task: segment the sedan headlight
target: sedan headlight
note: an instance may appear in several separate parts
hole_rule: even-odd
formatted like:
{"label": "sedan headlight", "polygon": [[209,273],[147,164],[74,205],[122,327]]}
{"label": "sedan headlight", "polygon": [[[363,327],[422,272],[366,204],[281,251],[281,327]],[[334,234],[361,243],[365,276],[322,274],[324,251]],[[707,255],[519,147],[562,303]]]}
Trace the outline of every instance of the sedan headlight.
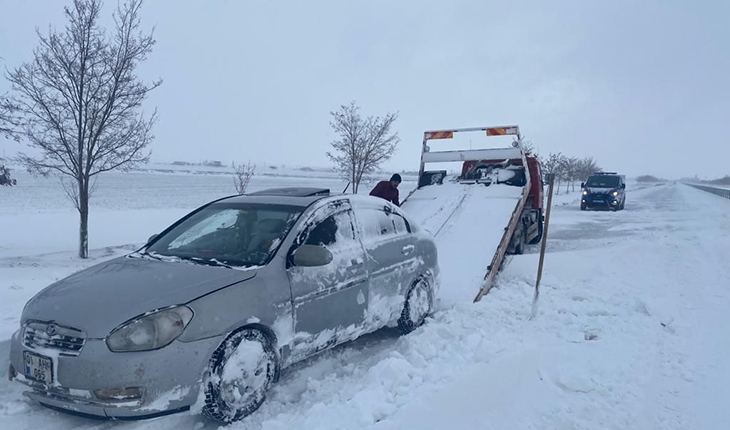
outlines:
{"label": "sedan headlight", "polygon": [[585,190],[581,193],[585,196],[586,195],[588,195],[588,191],[586,190]]}
{"label": "sedan headlight", "polygon": [[618,191],[615,191],[611,194],[615,197],[618,195]]}
{"label": "sedan headlight", "polygon": [[147,351],[161,348],[169,344],[181,335],[193,316],[192,310],[185,306],[178,306],[155,311],[121,325],[113,330],[106,340],[107,347],[113,352]]}

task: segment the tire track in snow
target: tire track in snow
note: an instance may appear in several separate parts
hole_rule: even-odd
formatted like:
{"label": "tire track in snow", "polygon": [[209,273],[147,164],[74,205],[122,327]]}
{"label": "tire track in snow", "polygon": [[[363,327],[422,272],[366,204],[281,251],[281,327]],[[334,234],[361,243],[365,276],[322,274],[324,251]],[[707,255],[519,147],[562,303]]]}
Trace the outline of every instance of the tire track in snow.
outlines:
{"label": "tire track in snow", "polygon": [[463,194],[458,202],[449,215],[446,219],[438,229],[434,235],[434,237],[438,238],[443,228],[447,226],[454,215],[458,213],[461,209],[467,197],[471,195],[470,189],[465,193]]}

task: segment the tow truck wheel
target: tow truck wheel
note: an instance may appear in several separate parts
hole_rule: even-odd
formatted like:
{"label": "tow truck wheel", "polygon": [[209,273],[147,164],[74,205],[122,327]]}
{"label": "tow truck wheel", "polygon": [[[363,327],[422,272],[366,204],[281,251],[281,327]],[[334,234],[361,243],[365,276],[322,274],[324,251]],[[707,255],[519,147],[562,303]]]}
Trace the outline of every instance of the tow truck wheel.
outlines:
{"label": "tow truck wheel", "polygon": [[542,240],[544,224],[542,217],[540,217],[540,218],[537,222],[538,227],[538,232],[536,236],[528,243],[532,245],[538,244]]}
{"label": "tow truck wheel", "polygon": [[526,229],[523,227],[520,231],[519,237],[519,241],[515,250],[515,254],[520,255],[524,254],[524,250],[526,243]]}

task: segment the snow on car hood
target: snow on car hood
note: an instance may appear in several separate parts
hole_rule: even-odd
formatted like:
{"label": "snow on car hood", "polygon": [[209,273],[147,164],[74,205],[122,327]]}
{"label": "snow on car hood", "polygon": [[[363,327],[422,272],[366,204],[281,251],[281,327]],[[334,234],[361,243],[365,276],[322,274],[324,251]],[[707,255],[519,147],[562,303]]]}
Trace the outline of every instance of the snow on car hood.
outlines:
{"label": "snow on car hood", "polygon": [[164,307],[186,303],[208,293],[255,277],[256,270],[240,270],[178,262],[169,262],[138,258],[120,257],[78,272],[47,287],[41,291],[28,302],[22,316],[22,322],[29,320],[51,321],[85,331],[88,338],[103,338],[120,324],[141,314]]}

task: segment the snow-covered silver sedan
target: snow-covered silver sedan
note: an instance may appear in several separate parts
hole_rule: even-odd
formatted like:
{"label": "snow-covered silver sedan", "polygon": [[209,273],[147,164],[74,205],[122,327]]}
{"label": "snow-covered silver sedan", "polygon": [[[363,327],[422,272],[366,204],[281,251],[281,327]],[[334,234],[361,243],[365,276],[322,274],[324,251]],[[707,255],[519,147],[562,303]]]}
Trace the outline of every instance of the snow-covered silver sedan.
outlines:
{"label": "snow-covered silver sedan", "polygon": [[113,417],[147,417],[192,408],[201,410],[206,416],[225,423],[241,419],[257,409],[282,368],[331,347],[386,326],[396,326],[406,333],[419,326],[432,310],[439,278],[436,246],[431,237],[397,207],[377,197],[334,195],[323,189],[292,188],[269,190],[218,200],[198,208],[153,238],[139,251],[86,269],[45,288],[28,302],[23,310],[20,329],[12,336],[10,378],[32,387],[28,395],[45,406],[83,414]]}

